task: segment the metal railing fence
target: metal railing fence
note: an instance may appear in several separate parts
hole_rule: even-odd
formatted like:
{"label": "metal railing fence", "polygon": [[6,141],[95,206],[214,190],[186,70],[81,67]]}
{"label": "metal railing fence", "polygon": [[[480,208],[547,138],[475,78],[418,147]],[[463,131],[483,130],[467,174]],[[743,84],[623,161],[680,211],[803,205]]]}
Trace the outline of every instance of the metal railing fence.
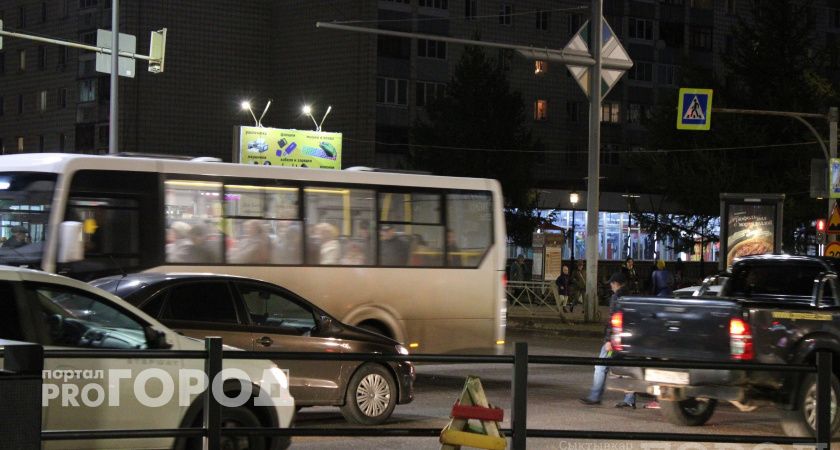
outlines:
{"label": "metal railing fence", "polygon": [[[826,350],[818,350],[815,364],[788,365],[727,362],[620,360],[607,358],[529,355],[527,343],[516,342],[513,355],[390,355],[347,353],[343,354],[288,352],[223,351],[221,337],[207,337],[204,351],[139,350],[44,350],[44,358],[80,358],[205,359],[205,374],[211,381],[221,372],[223,359],[326,360],[379,362],[400,361],[435,363],[513,364],[512,381],[511,427],[501,430],[511,441],[512,450],[525,450],[527,438],[544,438],[747,443],[787,444],[814,443],[830,448],[831,436],[830,404],[831,400],[832,353]],[[761,371],[817,373],[817,412],[815,437],[797,437],[754,435],[720,435],[638,432],[621,432],[527,428],[527,386],[529,364],[588,366],[601,365],[608,366]],[[435,428],[316,428],[221,428],[221,406],[213,395],[204,395],[202,428],[106,430],[41,431],[42,441],[93,439],[129,439],[159,437],[187,438],[200,436],[204,438],[204,449],[217,449],[222,435],[389,437],[436,437],[442,430]]]}

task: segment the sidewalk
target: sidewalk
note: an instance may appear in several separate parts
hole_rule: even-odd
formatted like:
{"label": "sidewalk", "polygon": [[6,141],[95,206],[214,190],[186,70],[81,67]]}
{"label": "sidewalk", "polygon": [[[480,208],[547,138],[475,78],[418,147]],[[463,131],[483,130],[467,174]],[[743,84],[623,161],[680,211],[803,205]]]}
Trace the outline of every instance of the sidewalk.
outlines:
{"label": "sidewalk", "polygon": [[528,305],[528,309],[518,305],[512,307],[508,305],[507,328],[523,331],[538,332],[569,336],[590,337],[602,337],[609,313],[609,307],[599,305],[600,319],[593,323],[585,323],[582,305],[578,305],[573,313],[566,313],[560,314],[556,309],[552,309],[545,306],[534,306]]}

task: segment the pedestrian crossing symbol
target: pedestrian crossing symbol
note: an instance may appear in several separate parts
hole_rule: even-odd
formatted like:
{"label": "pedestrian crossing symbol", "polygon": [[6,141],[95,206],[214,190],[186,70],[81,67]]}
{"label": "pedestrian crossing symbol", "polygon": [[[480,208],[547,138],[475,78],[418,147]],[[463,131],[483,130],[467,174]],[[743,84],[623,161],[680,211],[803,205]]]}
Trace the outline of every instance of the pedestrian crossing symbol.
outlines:
{"label": "pedestrian crossing symbol", "polygon": [[679,101],[677,123],[677,128],[683,130],[709,130],[710,126],[712,99],[713,91],[710,89],[681,88],[679,92]]}

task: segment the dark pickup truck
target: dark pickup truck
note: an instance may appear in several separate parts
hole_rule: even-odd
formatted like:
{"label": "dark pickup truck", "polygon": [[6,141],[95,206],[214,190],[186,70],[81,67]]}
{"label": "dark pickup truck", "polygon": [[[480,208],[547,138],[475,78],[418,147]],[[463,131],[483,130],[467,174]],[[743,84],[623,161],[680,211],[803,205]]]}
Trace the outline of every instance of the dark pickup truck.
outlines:
{"label": "dark pickup truck", "polygon": [[[835,410],[840,393],[840,303],[838,279],[840,260],[802,256],[764,255],[743,258],[735,262],[719,296],[702,295],[685,298],[674,298],[629,296],[619,299],[611,319],[614,358],[622,359],[720,361],[744,361],[756,363],[791,364],[814,362],[817,349],[833,351],[832,406],[832,433],[837,432],[840,424]],[[695,426],[704,424],[712,415],[718,401],[728,401],[743,411],[750,411],[763,404],[774,404],[780,408],[783,431],[792,436],[813,435],[815,426],[816,376],[810,373],[695,369],[690,370],[614,367],[612,373],[622,376],[610,381],[610,388],[652,394],[658,398],[664,417],[673,424]]]}

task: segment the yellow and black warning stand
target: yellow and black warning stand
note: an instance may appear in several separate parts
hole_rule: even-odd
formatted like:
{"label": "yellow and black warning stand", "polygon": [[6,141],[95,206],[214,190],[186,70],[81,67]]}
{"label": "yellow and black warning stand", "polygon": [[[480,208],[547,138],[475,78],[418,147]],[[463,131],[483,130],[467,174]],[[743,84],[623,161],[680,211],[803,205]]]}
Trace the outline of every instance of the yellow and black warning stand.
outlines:
{"label": "yellow and black warning stand", "polygon": [[508,446],[505,437],[501,435],[498,424],[503,420],[503,410],[489,405],[479,378],[475,376],[468,376],[463,390],[459,398],[453,406],[450,423],[443,429],[440,436],[441,450],[459,450],[462,446],[482,449],[495,450],[504,450]]}

